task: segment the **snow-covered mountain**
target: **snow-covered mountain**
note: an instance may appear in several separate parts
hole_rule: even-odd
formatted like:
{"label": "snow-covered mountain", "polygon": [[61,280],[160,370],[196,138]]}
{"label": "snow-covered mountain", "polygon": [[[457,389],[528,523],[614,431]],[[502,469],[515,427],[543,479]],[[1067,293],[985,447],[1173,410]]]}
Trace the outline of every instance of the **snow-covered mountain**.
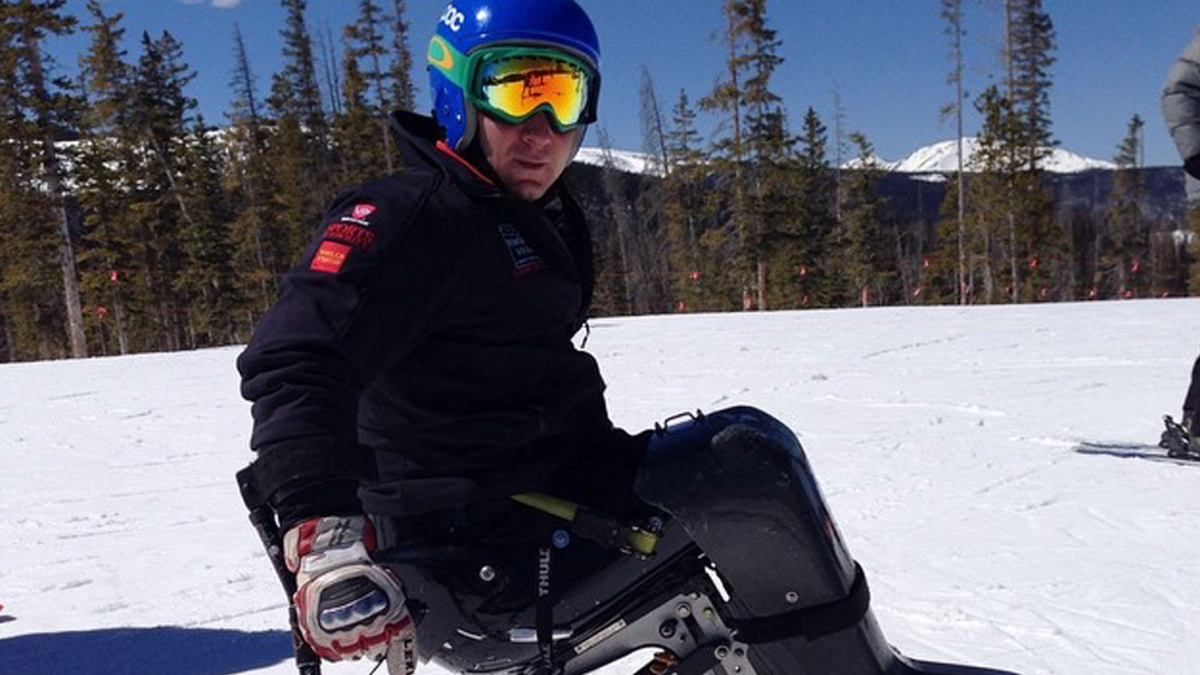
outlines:
{"label": "snow-covered mountain", "polygon": [[[953,140],[947,140],[919,149],[889,167],[893,171],[907,173],[952,172],[957,171],[957,143]],[[1117,166],[1112,162],[1091,158],[1060,148],[1053,148],[1045,160],[1042,168],[1053,173],[1073,173],[1095,169],[1111,170]],[[963,139],[964,169],[970,171],[980,144],[976,137],[967,137]]]}
{"label": "snow-covered mountain", "polygon": [[652,155],[642,152],[619,150],[609,150],[593,147],[580,147],[574,161],[584,164],[603,167],[611,162],[613,167],[624,172],[643,174],[661,174],[661,169]]}
{"label": "snow-covered mountain", "polygon": [[[953,140],[947,140],[917,149],[901,160],[892,161],[876,158],[876,165],[889,172],[915,174],[941,174],[957,172],[957,143]],[[656,173],[661,172],[653,156],[648,153],[622,150],[605,150],[593,147],[582,147],[574,161],[595,166],[604,166],[610,161],[616,169],[631,173]],[[1043,164],[1043,170],[1055,173],[1076,173],[1091,170],[1111,170],[1116,168],[1114,162],[1092,158],[1061,148],[1052,148]],[[972,162],[979,148],[978,138],[966,137],[963,141],[965,171],[972,171]],[[861,163],[857,158],[842,164],[846,168],[855,168]]]}
{"label": "snow-covered mountain", "polygon": [[[918,174],[951,173],[957,171],[957,141],[947,140],[923,147],[911,153],[906,157],[898,161],[876,160],[878,167],[891,172]],[[1042,166],[1044,170],[1055,173],[1076,173],[1094,169],[1111,170],[1117,168],[1113,162],[1091,158],[1062,148],[1052,148]],[[973,170],[973,162],[980,145],[977,137],[964,137],[963,142],[963,153],[964,169],[969,172]],[[843,164],[847,168],[854,168],[860,164],[859,160],[855,159]]]}

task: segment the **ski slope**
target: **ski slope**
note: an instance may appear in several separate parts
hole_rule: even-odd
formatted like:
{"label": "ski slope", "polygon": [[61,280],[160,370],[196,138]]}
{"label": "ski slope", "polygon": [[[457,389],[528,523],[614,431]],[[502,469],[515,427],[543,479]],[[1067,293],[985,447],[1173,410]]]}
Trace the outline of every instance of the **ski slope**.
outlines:
{"label": "ski slope", "polygon": [[[889,641],[911,657],[991,666],[1029,675],[1200,675],[1200,468],[1074,450],[1083,443],[1118,446],[1158,440],[1162,413],[1178,414],[1192,361],[1200,350],[1200,298],[1035,306],[903,308],[604,319],[594,321],[587,348],[598,357],[609,385],[611,413],[620,426],[637,430],[680,411],[748,404],[765,409],[789,424],[800,437],[851,551],[867,571],[876,615]],[[5,675],[212,675],[293,673],[282,593],[240,504],[232,474],[248,461],[249,406],[239,398],[234,348],[195,352],[0,366],[0,671]],[[367,675],[370,663],[327,665],[331,675]],[[627,666],[606,668],[606,675],[633,672]],[[427,664],[421,675],[443,672]]]}

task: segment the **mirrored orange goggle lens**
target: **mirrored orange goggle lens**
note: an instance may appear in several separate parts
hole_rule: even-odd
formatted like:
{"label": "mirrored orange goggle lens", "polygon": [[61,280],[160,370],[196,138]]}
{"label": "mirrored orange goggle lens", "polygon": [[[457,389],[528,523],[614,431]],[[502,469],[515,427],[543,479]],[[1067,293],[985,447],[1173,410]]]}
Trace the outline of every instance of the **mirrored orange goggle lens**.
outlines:
{"label": "mirrored orange goggle lens", "polygon": [[586,70],[573,63],[549,57],[522,56],[490,60],[481,65],[479,76],[478,97],[487,107],[517,119],[524,119],[540,107],[548,106],[560,126],[571,126],[579,123],[587,103],[589,79]]}

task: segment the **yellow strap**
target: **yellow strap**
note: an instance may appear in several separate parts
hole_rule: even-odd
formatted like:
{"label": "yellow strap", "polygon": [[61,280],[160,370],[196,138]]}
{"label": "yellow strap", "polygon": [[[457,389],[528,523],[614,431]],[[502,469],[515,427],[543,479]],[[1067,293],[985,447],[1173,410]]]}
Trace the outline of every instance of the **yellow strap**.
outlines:
{"label": "yellow strap", "polygon": [[[574,521],[580,507],[576,503],[540,493],[522,493],[511,496],[513,500],[567,521]],[[658,534],[635,527],[628,527],[628,539],[630,550],[642,556],[648,556],[653,555],[658,541]]]}
{"label": "yellow strap", "polygon": [[536,509],[550,514],[565,520],[571,521],[575,519],[578,509],[578,504],[540,493],[524,493],[511,496],[513,500]]}

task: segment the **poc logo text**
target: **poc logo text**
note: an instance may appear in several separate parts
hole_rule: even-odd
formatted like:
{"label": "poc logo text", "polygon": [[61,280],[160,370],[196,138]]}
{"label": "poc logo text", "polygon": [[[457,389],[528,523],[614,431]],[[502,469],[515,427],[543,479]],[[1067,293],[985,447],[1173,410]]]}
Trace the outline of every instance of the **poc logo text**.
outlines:
{"label": "poc logo text", "polygon": [[457,32],[460,30],[465,20],[464,14],[455,8],[453,4],[449,4],[439,21],[449,27],[452,31]]}

